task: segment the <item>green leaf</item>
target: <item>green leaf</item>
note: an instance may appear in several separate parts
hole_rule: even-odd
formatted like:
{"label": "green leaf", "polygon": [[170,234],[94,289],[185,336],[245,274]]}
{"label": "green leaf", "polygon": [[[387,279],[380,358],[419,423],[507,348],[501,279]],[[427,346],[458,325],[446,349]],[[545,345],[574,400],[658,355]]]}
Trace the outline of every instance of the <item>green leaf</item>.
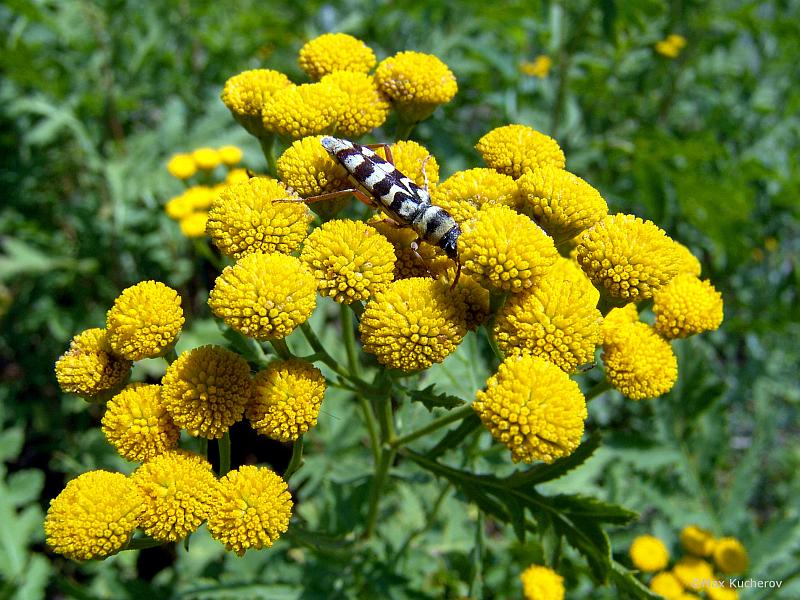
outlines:
{"label": "green leaf", "polygon": [[12,473],[8,478],[7,484],[8,490],[8,499],[14,506],[19,507],[25,504],[31,503],[37,499],[44,485],[44,472],[33,469],[27,469]]}
{"label": "green leaf", "polygon": [[482,422],[477,414],[472,414],[461,421],[458,426],[448,431],[434,447],[426,453],[427,457],[434,459],[442,455],[448,450],[453,448],[462,443],[465,438],[474,431],[482,426]]}
{"label": "green leaf", "polygon": [[0,462],[7,462],[16,458],[20,453],[24,439],[23,427],[13,427],[1,432],[0,433]]}
{"label": "green leaf", "polygon": [[559,478],[582,464],[592,456],[599,446],[601,439],[599,432],[593,432],[588,439],[579,446],[571,455],[557,460],[550,464],[537,465],[525,471],[519,471],[507,477],[506,481],[510,487],[521,487],[527,485],[534,485]]}
{"label": "green leaf", "polygon": [[452,409],[466,404],[465,400],[449,394],[443,393],[438,394],[434,393],[435,384],[431,384],[425,388],[418,390],[406,390],[411,401],[414,402],[420,402],[431,412],[436,408]]}

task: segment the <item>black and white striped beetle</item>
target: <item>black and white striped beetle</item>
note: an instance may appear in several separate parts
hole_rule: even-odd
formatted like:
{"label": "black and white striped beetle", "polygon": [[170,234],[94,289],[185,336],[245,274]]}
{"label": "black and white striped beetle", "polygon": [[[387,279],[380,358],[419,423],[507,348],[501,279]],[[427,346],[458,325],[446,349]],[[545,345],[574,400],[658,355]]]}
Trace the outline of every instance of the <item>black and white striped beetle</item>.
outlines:
{"label": "black and white striped beetle", "polygon": [[432,204],[428,190],[421,188],[394,167],[389,146],[379,145],[385,149],[388,160],[381,159],[370,147],[357,144],[345,139],[325,135],[320,142],[331,156],[347,170],[357,187],[310,198],[305,201],[315,202],[351,193],[367,205],[381,209],[398,227],[410,227],[423,240],[440,247],[456,264],[456,275],[452,285],[454,287],[459,279],[461,268],[457,243],[461,232],[460,227],[447,211]]}

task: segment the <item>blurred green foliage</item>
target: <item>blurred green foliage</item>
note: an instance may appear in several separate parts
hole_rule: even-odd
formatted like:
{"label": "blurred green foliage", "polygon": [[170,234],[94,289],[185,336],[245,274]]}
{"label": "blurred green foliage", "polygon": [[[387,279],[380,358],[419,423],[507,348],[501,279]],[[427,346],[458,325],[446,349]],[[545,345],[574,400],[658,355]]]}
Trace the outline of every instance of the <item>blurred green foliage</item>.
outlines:
{"label": "blurred green foliage", "polygon": [[[512,122],[526,123],[558,138],[567,156],[568,168],[599,188],[613,209],[651,218],[701,257],[705,273],[725,297],[726,320],[720,332],[677,344],[681,373],[676,390],[656,401],[632,403],[610,394],[592,403],[587,430],[602,432],[603,445],[583,466],[544,488],[554,494],[580,492],[639,511],[640,523],[613,531],[611,546],[615,560],[627,565],[626,547],[638,533],[653,532],[675,546],[679,529],[692,521],[743,540],[751,555],[753,578],[787,580],[778,597],[799,597],[800,497],[798,422],[800,202],[800,2],[793,0],[506,2],[502,3],[422,1],[399,4],[371,0],[303,3],[213,2],[144,3],[121,0],[11,0],[0,6],[3,46],[0,55],[0,196],[0,319],[0,428],[0,598],[46,597],[323,598],[387,596],[393,598],[518,597],[518,572],[554,552],[545,540],[514,541],[512,528],[483,523],[467,504],[456,476],[433,479],[406,461],[400,466],[376,540],[357,552],[341,550],[342,538],[363,518],[370,471],[354,410],[331,394],[327,402],[337,410],[323,413],[300,482],[308,530],[299,527],[272,550],[235,559],[201,533],[192,537],[191,552],[176,548],[124,553],[102,563],[76,565],[46,552],[39,524],[48,502],[68,479],[97,465],[130,470],[103,444],[98,409],[59,393],[51,367],[76,331],[104,323],[104,313],[121,289],[143,279],[157,279],[175,287],[188,302],[194,327],[182,340],[189,348],[217,336],[204,302],[214,275],[160,208],[180,187],[163,168],[170,153],[230,142],[244,147],[249,167],[264,168],[256,143],[237,128],[217,97],[226,78],[246,68],[268,66],[302,81],[294,56],[304,41],[327,30],[350,32],[365,40],[381,58],[408,48],[439,55],[459,78],[459,96],[415,131],[443,167],[444,175],[480,163],[473,145],[490,128]],[[430,375],[438,390],[469,399],[486,376],[457,354]],[[613,587],[594,591],[584,559],[568,550],[559,565],[576,598],[618,597]],[[496,474],[504,459],[483,435],[466,438],[478,454],[472,469]],[[653,44],[672,31],[685,35],[689,44],[675,61],[654,53]],[[553,69],[545,80],[524,76],[518,66],[539,53],[553,57]],[[416,402],[402,409],[407,423],[429,419],[425,407]],[[767,598],[768,592],[756,591],[742,597]]]}

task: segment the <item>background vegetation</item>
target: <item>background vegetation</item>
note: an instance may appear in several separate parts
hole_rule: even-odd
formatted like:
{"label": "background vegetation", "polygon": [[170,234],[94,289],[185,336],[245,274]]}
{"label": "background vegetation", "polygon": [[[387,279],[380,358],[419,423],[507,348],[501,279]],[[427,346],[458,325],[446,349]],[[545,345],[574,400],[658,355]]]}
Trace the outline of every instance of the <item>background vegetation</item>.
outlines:
{"label": "background vegetation", "polygon": [[[190,304],[192,329],[181,339],[184,348],[219,338],[204,301],[214,274],[160,208],[180,187],[163,168],[169,154],[204,145],[241,144],[252,169],[264,168],[257,144],[238,128],[218,98],[224,79],[244,69],[265,66],[303,80],[294,56],[305,40],[328,30],[349,32],[365,40],[381,58],[411,48],[440,56],[459,78],[459,95],[414,132],[448,173],[480,163],[473,143],[495,125],[526,123],[556,137],[566,152],[568,168],[599,188],[613,209],[651,218],[701,257],[705,273],[725,297],[726,320],[720,332],[677,344],[682,374],[673,393],[654,401],[633,403],[613,394],[592,403],[587,429],[601,431],[604,444],[585,466],[551,485],[553,491],[579,491],[629,507],[642,515],[635,526],[612,531],[613,556],[626,565],[629,542],[638,533],[652,532],[674,544],[681,526],[695,522],[743,540],[751,556],[751,577],[786,580],[777,597],[800,597],[800,461],[798,415],[800,203],[800,4],[795,0],[505,2],[375,1],[261,3],[176,2],[10,0],[0,7],[3,46],[0,52],[0,198],[0,320],[0,598],[78,597],[293,598],[373,597],[408,598],[519,597],[518,572],[551,551],[533,539],[519,544],[508,529],[480,521],[452,488],[412,468],[395,481],[377,539],[357,553],[338,554],[334,540],[362,521],[369,473],[363,439],[348,405],[333,398],[321,417],[302,480],[304,509],[332,539],[314,539],[315,552],[295,538],[239,560],[202,535],[193,536],[191,551],[168,547],[121,554],[102,563],[74,564],[46,551],[40,523],[48,503],[74,475],[98,466],[130,470],[102,440],[98,408],[59,393],[51,367],[76,331],[103,323],[105,311],[122,288],[147,278],[175,286]],[[456,357],[432,376],[445,390],[469,399],[484,380]],[[559,568],[577,598],[617,597],[613,587],[594,592],[582,557],[567,551]],[[673,31],[685,35],[689,44],[675,61],[654,53],[653,44]],[[553,69],[545,80],[524,75],[518,67],[540,53],[553,57]],[[274,464],[286,459],[281,448],[252,446]],[[492,465],[492,453],[475,457],[477,470]],[[153,363],[135,374],[140,380],[164,367]],[[746,598],[767,598],[763,591],[741,594]]]}

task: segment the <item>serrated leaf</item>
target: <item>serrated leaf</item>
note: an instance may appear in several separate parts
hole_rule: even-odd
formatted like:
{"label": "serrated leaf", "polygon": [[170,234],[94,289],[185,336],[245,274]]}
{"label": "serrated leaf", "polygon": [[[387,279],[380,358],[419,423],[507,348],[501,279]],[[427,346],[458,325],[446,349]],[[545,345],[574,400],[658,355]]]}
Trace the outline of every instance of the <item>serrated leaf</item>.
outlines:
{"label": "serrated leaf", "polygon": [[440,456],[450,449],[462,443],[465,437],[480,427],[483,424],[477,414],[472,414],[461,421],[459,425],[451,430],[430,450],[426,454],[427,457],[434,459]]}
{"label": "serrated leaf", "polygon": [[438,394],[434,393],[435,383],[427,387],[420,390],[408,390],[409,399],[413,402],[420,402],[431,412],[436,408],[440,408],[451,409],[462,406],[467,403],[462,399],[449,394],[443,393]]}
{"label": "serrated leaf", "polygon": [[623,525],[637,519],[638,514],[621,506],[601,501],[591,497],[576,495],[565,495],[548,496],[551,502],[568,512],[571,516],[581,518],[590,518],[604,522]]}
{"label": "serrated leaf", "polygon": [[662,596],[654,593],[635,577],[634,573],[630,571],[612,559],[611,568],[611,579],[619,591],[627,597],[639,600],[663,600]]}
{"label": "serrated leaf", "polygon": [[550,464],[543,464],[535,466],[525,471],[517,472],[509,476],[505,480],[510,487],[522,487],[526,485],[534,485],[559,478],[568,472],[584,463],[598,449],[601,439],[599,432],[595,432],[570,455],[557,460]]}

